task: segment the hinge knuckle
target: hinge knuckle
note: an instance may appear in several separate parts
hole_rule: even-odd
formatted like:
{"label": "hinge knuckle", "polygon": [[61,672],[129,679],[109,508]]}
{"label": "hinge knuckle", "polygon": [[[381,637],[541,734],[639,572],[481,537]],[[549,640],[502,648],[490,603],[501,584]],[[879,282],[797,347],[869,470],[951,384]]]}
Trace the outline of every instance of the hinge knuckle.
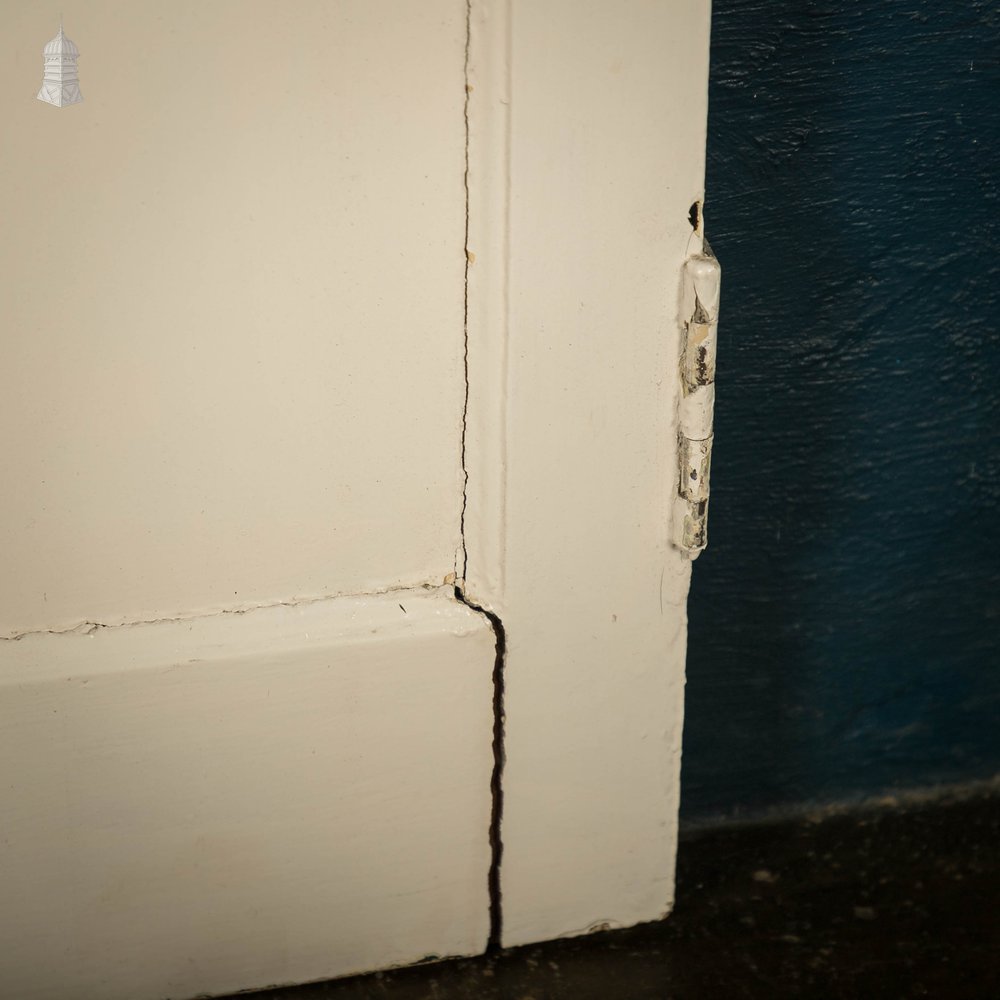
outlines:
{"label": "hinge knuckle", "polygon": [[719,307],[721,269],[706,241],[703,252],[686,259],[683,270],[681,313],[683,329],[680,369],[681,395],[679,407],[678,468],[676,497],[672,516],[674,544],[693,559],[706,547],[714,410],[717,330]]}

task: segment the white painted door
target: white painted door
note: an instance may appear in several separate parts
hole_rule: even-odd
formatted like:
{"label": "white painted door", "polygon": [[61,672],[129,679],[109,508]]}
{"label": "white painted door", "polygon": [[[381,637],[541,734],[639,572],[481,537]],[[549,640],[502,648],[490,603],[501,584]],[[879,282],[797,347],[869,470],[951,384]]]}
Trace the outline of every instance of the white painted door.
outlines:
{"label": "white painted door", "polygon": [[3,365],[0,370],[0,552],[0,990],[22,998],[181,997],[298,981],[481,949],[488,938],[494,641],[488,622],[453,598],[463,494],[465,62],[465,2],[156,2],[63,4],[64,33],[77,47],[82,102],[61,108],[35,99],[43,76],[42,47],[59,31],[58,6],[0,0],[0,190]]}
{"label": "white painted door", "polygon": [[316,979],[453,954],[655,918],[671,907],[688,558],[669,541],[677,485],[681,271],[702,240],[688,213],[702,199],[708,3],[439,0],[420,2],[64,3],[65,34],[77,45],[82,102],[59,108],[34,98],[42,79],[41,48],[59,29],[50,12],[21,0],[0,0],[0,186],[3,367],[0,371],[0,450],[9,473],[0,489],[0,932],[0,979],[22,997],[183,997]]}
{"label": "white painted door", "polygon": [[513,945],[659,918],[673,905],[689,558],[678,517],[681,416],[693,403],[709,415],[712,384],[687,394],[679,374],[690,296],[681,296],[687,260],[712,268],[701,254],[710,5],[706,0],[605,2],[601,0],[504,0],[471,5],[470,64],[469,401],[465,455],[469,486],[465,517],[465,595],[503,620],[506,643],[503,670],[505,721],[501,871],[503,944]]}

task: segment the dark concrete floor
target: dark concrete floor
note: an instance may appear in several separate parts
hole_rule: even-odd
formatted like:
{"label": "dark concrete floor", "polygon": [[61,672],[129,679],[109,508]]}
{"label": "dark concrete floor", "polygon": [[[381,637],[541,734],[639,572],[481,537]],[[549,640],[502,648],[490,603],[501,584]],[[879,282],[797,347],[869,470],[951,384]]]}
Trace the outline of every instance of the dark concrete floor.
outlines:
{"label": "dark concrete floor", "polygon": [[326,983],[252,994],[260,1000],[617,1000],[736,1000],[740,998],[941,998],[967,1000],[1000,998],[1000,797],[989,795],[935,804],[704,831],[681,841],[676,911],[666,922],[518,949],[488,957],[440,963]]}

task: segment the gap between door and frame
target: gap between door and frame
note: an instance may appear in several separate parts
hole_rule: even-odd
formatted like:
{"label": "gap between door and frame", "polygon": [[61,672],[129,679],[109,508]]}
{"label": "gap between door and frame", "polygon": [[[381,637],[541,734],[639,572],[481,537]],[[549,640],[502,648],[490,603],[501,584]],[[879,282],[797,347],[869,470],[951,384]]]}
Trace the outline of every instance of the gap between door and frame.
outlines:
{"label": "gap between door and frame", "polygon": [[466,34],[465,38],[463,115],[464,119],[464,165],[463,178],[465,209],[463,244],[464,259],[463,334],[464,355],[463,364],[465,387],[461,427],[461,461],[463,480],[463,492],[460,519],[460,563],[456,568],[455,599],[488,619],[494,633],[496,646],[496,657],[493,670],[493,723],[492,742],[493,764],[490,783],[492,801],[489,834],[491,857],[488,879],[490,929],[486,948],[487,954],[501,950],[502,928],[502,893],[500,877],[503,851],[502,839],[504,744],[504,671],[507,635],[499,616],[469,600],[464,591],[468,559],[468,549],[466,541],[466,517],[469,475],[466,457],[470,390],[469,363],[469,270],[473,257],[469,246],[470,220],[470,140],[469,113],[472,0],[466,0]]}

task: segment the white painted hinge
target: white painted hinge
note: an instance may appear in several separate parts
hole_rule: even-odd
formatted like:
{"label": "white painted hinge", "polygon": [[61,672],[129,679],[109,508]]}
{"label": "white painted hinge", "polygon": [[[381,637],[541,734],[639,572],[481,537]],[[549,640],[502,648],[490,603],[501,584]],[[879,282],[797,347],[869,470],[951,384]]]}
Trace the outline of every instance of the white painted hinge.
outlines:
{"label": "white painted hinge", "polygon": [[681,313],[684,326],[680,363],[681,394],[679,410],[678,475],[672,520],[673,543],[693,560],[707,546],[707,522],[713,431],[717,331],[721,269],[706,240],[702,253],[687,258],[683,270]]}

